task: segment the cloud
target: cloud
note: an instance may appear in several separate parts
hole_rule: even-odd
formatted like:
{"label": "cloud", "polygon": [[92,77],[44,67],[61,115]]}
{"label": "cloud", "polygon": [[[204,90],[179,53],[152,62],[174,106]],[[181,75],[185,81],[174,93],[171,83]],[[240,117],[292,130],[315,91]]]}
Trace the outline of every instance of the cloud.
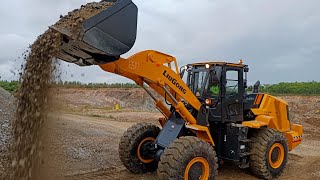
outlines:
{"label": "cloud", "polygon": [[[147,49],[154,49],[175,56],[181,65],[193,62],[224,60],[232,63],[242,59],[250,66],[249,81],[254,82],[259,79],[263,83],[273,83],[283,81],[308,81],[315,80],[320,81],[320,74],[317,65],[320,55],[320,13],[318,9],[320,2],[316,0],[303,1],[295,0],[272,1],[206,0],[197,1],[191,0],[178,1],[166,0],[159,1],[151,0],[134,0],[139,9],[138,32],[135,46],[123,57],[128,57],[136,52]],[[85,0],[59,0],[55,1],[47,0],[33,0],[23,1],[14,0],[3,2],[0,11],[0,15],[6,28],[0,28],[0,66],[0,75],[4,77],[7,72],[4,68],[13,68],[17,63],[10,62],[18,57],[30,43],[50,25],[56,21],[60,14],[65,14],[69,11],[89,1]],[[126,82],[130,81],[116,75],[108,74],[96,67],[80,67],[73,65],[67,66],[67,63],[62,63],[63,70],[69,72],[62,79],[89,82]]]}

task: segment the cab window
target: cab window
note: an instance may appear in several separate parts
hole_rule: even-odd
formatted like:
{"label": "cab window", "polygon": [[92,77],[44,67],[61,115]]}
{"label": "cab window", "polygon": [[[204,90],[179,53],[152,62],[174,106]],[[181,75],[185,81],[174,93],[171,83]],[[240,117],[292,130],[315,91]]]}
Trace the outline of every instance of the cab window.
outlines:
{"label": "cab window", "polygon": [[[208,74],[208,71],[204,71],[206,70],[203,68],[199,69],[199,71],[194,72],[190,72],[189,77],[187,81],[189,82],[187,83],[189,87],[194,93],[197,96],[201,96],[201,89],[203,84],[206,83],[205,81]],[[204,69],[203,70],[203,71],[200,70]]]}
{"label": "cab window", "polygon": [[239,85],[238,87],[239,79],[239,71],[235,70],[229,70],[227,71],[226,72],[226,96],[231,96],[238,95],[239,93]]}

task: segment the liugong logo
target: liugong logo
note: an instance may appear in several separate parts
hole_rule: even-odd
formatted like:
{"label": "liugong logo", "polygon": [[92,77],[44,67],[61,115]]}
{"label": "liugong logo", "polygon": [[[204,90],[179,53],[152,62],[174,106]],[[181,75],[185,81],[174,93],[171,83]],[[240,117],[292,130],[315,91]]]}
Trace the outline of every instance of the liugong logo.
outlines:
{"label": "liugong logo", "polygon": [[172,77],[168,74],[167,74],[166,70],[164,70],[163,75],[164,76],[170,81],[171,81],[173,85],[177,87],[179,90],[185,94],[186,94],[186,89],[183,88],[182,85],[179,84],[176,79]]}

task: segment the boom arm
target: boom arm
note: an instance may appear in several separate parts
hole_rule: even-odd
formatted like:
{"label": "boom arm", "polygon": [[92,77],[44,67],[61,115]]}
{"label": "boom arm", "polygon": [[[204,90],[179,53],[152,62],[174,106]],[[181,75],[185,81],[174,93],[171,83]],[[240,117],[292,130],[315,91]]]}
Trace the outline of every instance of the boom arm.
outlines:
{"label": "boom arm", "polygon": [[[146,83],[159,94],[167,99],[174,106],[176,110],[188,124],[196,124],[196,120],[183,104],[182,99],[187,102],[194,108],[199,111],[201,104],[196,97],[183,81],[180,76],[176,60],[174,57],[155,51],[151,50],[147,50],[138,53],[132,56],[127,59],[121,58],[118,60],[110,63],[99,65],[105,71],[117,74],[126,77],[135,81],[138,85],[142,86]],[[167,119],[169,117],[170,113],[169,109],[164,105],[162,101],[157,99],[152,96],[155,101],[156,106],[164,115]],[[172,63],[174,63],[176,73],[171,68]]]}

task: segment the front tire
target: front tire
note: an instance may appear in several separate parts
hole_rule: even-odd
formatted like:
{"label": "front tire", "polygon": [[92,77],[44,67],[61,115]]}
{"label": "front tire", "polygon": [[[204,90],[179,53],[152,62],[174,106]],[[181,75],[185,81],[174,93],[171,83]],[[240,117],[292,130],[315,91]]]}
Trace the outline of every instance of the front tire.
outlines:
{"label": "front tire", "polygon": [[214,177],[218,172],[218,160],[214,148],[209,144],[203,141],[196,137],[186,136],[175,140],[165,149],[163,154],[160,159],[158,170],[158,175],[159,179],[166,180],[201,180],[214,179]]}
{"label": "front tire", "polygon": [[150,123],[138,123],[128,128],[121,138],[119,146],[119,153],[120,159],[125,167],[133,173],[137,174],[140,173],[152,172],[156,170],[158,166],[158,164],[147,151],[147,146],[154,142],[160,131],[160,128]]}
{"label": "front tire", "polygon": [[286,165],[288,158],[288,149],[287,140],[284,135],[280,132],[273,129],[268,128],[264,128],[259,130],[255,132],[251,138],[251,144],[250,167],[251,170],[257,177],[265,179],[270,179],[278,177],[282,172]]}

